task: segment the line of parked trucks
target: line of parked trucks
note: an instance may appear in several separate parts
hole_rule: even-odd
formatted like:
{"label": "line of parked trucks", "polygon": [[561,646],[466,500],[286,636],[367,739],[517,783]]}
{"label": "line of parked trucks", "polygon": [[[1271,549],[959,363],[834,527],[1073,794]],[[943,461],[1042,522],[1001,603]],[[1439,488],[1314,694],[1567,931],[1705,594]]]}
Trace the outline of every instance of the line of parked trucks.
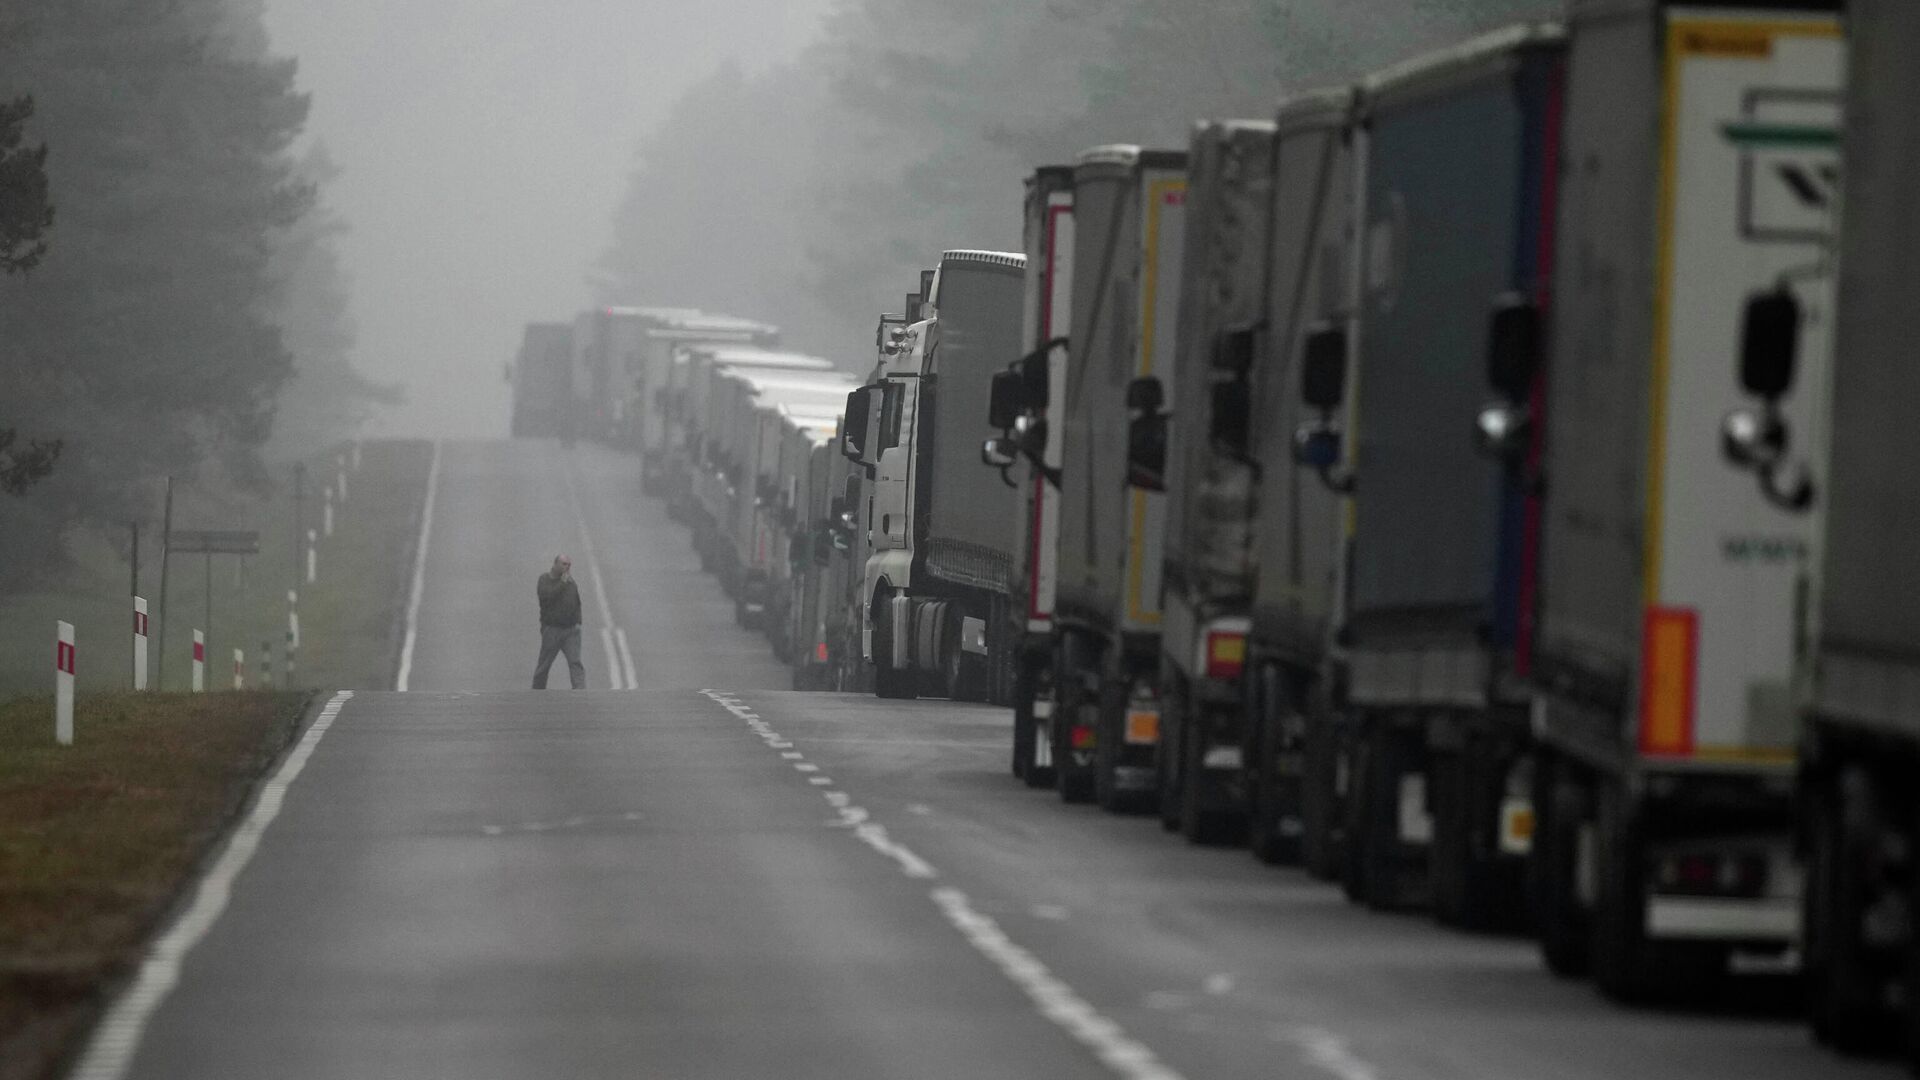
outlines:
{"label": "line of parked trucks", "polygon": [[1340,87],[1287,99],[1271,119],[1202,122],[1184,150],[1103,145],[1027,179],[1023,252],[948,250],[879,327],[866,379],[778,350],[772,329],[688,312],[596,313],[571,331],[613,344],[679,334],[588,394],[604,436],[644,450],[648,482],[693,529],[703,558],[794,670],[794,686],[994,702],[1013,708],[1012,772],[1027,784],[1114,810],[1146,810],[1196,842],[1245,841],[1263,861],[1300,864],[1375,908],[1422,908],[1461,928],[1532,931],[1549,966],[1629,1001],[1667,999],[1744,971],[1801,971],[1819,1037],[1849,1050],[1920,1033],[1920,490],[1904,470],[1920,457],[1920,368],[1909,323],[1919,312],[1920,5],[1895,0],[1741,3],[1574,0],[1567,20],[1504,29]]}

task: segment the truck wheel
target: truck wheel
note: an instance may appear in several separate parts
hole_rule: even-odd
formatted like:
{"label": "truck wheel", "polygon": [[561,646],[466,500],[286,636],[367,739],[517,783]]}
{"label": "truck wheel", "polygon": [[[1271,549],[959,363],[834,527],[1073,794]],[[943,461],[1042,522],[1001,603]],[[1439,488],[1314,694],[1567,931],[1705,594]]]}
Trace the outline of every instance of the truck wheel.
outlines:
{"label": "truck wheel", "polygon": [[1100,808],[1111,813],[1124,813],[1136,809],[1139,804],[1138,796],[1120,790],[1119,781],[1122,749],[1125,745],[1123,727],[1125,722],[1127,690],[1123,682],[1109,676],[1103,676],[1098,697],[1098,715],[1095,746],[1095,801]]}
{"label": "truck wheel", "polygon": [[1051,725],[1057,788],[1063,801],[1070,803],[1084,803],[1094,799],[1094,769],[1082,767],[1076,762],[1071,744],[1071,733],[1087,704],[1083,676],[1087,649],[1077,633],[1063,634],[1056,664],[1056,701],[1053,721]]}
{"label": "truck wheel", "polygon": [[1724,947],[1654,942],[1644,933],[1648,899],[1645,845],[1641,827],[1618,786],[1608,785],[1599,792],[1596,837],[1596,901],[1592,919],[1592,965],[1595,982],[1604,994],[1626,1004],[1653,1004],[1696,998],[1726,957]]}
{"label": "truck wheel", "polygon": [[1187,705],[1184,680],[1171,665],[1163,663],[1162,671],[1160,739],[1155,760],[1157,810],[1162,829],[1169,832],[1176,832],[1180,827],[1183,778],[1181,774]]}
{"label": "truck wheel", "polygon": [[1592,812],[1590,794],[1570,765],[1551,755],[1543,754],[1536,768],[1533,800],[1538,816],[1534,844],[1528,863],[1529,897],[1535,931],[1547,969],[1562,977],[1583,977],[1590,969],[1592,931],[1589,915],[1579,895],[1581,837]]}
{"label": "truck wheel", "polygon": [[1378,910],[1403,909],[1418,905],[1417,889],[1406,878],[1400,833],[1400,806],[1402,779],[1416,768],[1413,740],[1418,736],[1396,729],[1389,718],[1380,717],[1360,730],[1355,748],[1353,797],[1349,807],[1347,896]]}
{"label": "truck wheel", "polygon": [[1262,668],[1247,684],[1251,692],[1247,707],[1252,730],[1248,733],[1245,780],[1248,791],[1248,846],[1258,860],[1269,865],[1298,863],[1300,856],[1300,836],[1286,833],[1282,820],[1298,814],[1298,777],[1281,766],[1288,740],[1284,728],[1291,706],[1280,671],[1270,666]]}
{"label": "truck wheel", "polygon": [[896,700],[911,700],[917,698],[917,680],[914,672],[901,670],[888,666],[876,664],[874,671],[874,692],[878,698]]}
{"label": "truck wheel", "polygon": [[1373,750],[1368,733],[1370,724],[1363,720],[1358,723],[1350,738],[1347,749],[1349,764],[1349,788],[1343,816],[1344,845],[1341,884],[1347,900],[1357,904],[1364,903],[1369,893],[1366,875],[1369,865],[1367,847],[1374,840],[1368,816],[1373,796],[1372,762]]}
{"label": "truck wheel", "polygon": [[1881,987],[1894,972],[1880,970],[1863,937],[1863,925],[1878,871],[1876,846],[1877,824],[1870,779],[1856,768],[1817,782],[1808,810],[1812,849],[1806,880],[1806,972],[1811,1026],[1817,1039],[1844,1053],[1860,1053],[1892,1044],[1893,1020],[1882,1004]]}
{"label": "truck wheel", "polygon": [[1035,754],[1034,741],[1037,723],[1033,710],[1034,680],[1026,664],[1021,663],[1015,677],[1013,708],[1013,724],[1011,754],[1011,771],[1013,776],[1024,781],[1031,771],[1037,767],[1034,763]]}
{"label": "truck wheel", "polygon": [[1338,777],[1341,761],[1337,727],[1310,706],[1305,722],[1301,785],[1302,863],[1309,874],[1322,880],[1334,881],[1340,874],[1341,809],[1338,796]]}
{"label": "truck wheel", "polygon": [[1195,730],[1200,724],[1198,710],[1190,704],[1181,750],[1182,793],[1179,816],[1179,830],[1189,843],[1200,845],[1221,845],[1244,841],[1244,820],[1240,815],[1208,810],[1205,805],[1204,738],[1195,737]]}

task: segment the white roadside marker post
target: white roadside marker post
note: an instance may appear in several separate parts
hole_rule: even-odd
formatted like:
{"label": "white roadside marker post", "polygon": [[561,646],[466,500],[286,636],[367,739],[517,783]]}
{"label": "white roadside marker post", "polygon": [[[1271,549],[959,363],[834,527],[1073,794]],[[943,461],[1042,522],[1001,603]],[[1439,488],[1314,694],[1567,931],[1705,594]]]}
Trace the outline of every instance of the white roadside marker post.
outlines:
{"label": "white roadside marker post", "polygon": [[310,528],[307,532],[306,570],[306,583],[311,584],[315,583],[317,576],[317,535],[316,530]]}
{"label": "white roadside marker post", "polygon": [[245,661],[243,649],[235,648],[233,652],[233,690],[245,690]]}
{"label": "white roadside marker post", "polygon": [[55,732],[57,744],[70,747],[74,740],[74,701],[76,662],[75,633],[73,625],[64,621],[58,621],[56,635],[56,673]]}
{"label": "white roadside marker post", "polygon": [[334,531],[334,488],[330,486],[325,489],[325,498],[323,508],[323,521],[322,536],[331,538]]}
{"label": "white roadside marker post", "polygon": [[199,693],[205,691],[205,648],[204,631],[197,629],[192,633],[191,692]]}
{"label": "white roadside marker post", "polygon": [[288,590],[288,621],[286,637],[284,676],[284,687],[290,689],[295,685],[296,654],[300,646],[300,631],[297,607],[298,595],[297,590]]}
{"label": "white roadside marker post", "polygon": [[347,496],[347,464],[348,456],[345,452],[336,457],[336,482],[335,487],[338,491],[340,502],[345,503]]}
{"label": "white roadside marker post", "polygon": [[147,600],[136,595],[133,599],[133,633],[132,646],[133,690],[144,691],[148,688],[148,619]]}

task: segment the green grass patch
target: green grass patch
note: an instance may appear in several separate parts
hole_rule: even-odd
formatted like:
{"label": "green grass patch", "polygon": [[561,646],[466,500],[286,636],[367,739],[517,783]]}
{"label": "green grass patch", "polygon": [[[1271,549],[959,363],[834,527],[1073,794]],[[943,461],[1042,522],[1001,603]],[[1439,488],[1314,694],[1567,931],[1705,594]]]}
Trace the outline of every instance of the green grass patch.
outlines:
{"label": "green grass patch", "polygon": [[94,694],[81,696],[76,709],[76,745],[60,748],[53,740],[52,697],[17,697],[0,704],[0,1079],[49,1077],[103,1002],[106,985],[133,966],[141,948],[204,855],[244,803],[246,793],[294,735],[308,694],[250,692],[215,694]]}
{"label": "green grass patch", "polygon": [[[261,644],[271,642],[277,687],[283,687],[288,588],[298,587],[303,641],[293,684],[297,687],[390,689],[399,650],[396,629],[410,586],[411,562],[431,459],[432,444],[415,440],[382,440],[364,443],[360,469],[348,472],[347,499],[336,507],[335,533],[318,543],[319,581],[304,584],[304,553],[295,542],[295,508],[290,467],[275,469],[275,489],[258,496],[176,490],[175,529],[254,529],[261,533],[261,553],[247,558],[215,556],[211,583],[212,629],[207,648],[209,687],[231,687],[233,650],[244,650],[249,687],[258,685]],[[55,621],[75,624],[81,692],[131,688],[131,565],[117,545],[124,537],[74,536],[75,570],[60,589],[0,597],[0,694],[50,692]],[[160,592],[159,521],[143,523],[140,577],[142,593],[150,599],[150,664],[164,664],[164,686],[171,691],[188,686],[193,629],[207,627],[207,563],[201,556],[174,555],[164,604]],[[308,461],[304,525],[320,528],[322,492],[336,477],[337,451]],[[165,654],[159,654],[162,618],[166,624]]]}

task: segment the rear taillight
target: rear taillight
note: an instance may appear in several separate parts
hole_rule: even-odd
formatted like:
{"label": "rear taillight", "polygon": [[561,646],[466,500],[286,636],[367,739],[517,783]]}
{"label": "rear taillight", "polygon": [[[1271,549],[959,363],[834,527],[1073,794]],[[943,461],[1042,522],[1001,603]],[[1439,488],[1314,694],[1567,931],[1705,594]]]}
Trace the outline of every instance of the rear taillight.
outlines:
{"label": "rear taillight", "polygon": [[829,658],[828,645],[823,641],[816,644],[815,657],[817,662],[826,663]]}
{"label": "rear taillight", "polygon": [[1246,634],[1238,632],[1214,631],[1207,633],[1205,651],[1205,673],[1209,679],[1237,679],[1243,674],[1246,652]]}
{"label": "rear taillight", "polygon": [[1695,851],[1670,854],[1658,859],[1654,869],[1654,892],[1666,895],[1709,897],[1755,898],[1765,894],[1769,879],[1769,865],[1764,853]]}

